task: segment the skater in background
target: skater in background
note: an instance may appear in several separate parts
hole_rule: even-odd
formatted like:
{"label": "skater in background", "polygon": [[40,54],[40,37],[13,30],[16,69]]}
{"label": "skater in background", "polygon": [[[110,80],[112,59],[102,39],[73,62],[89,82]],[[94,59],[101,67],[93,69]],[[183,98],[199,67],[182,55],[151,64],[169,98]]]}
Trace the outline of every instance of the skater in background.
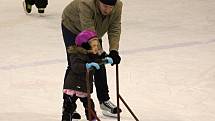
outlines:
{"label": "skater in background", "polygon": [[[65,45],[66,48],[71,45],[75,45],[75,38],[79,32],[85,29],[89,29],[95,30],[98,36],[100,43],[100,56],[110,56],[113,60],[113,64],[120,64],[121,58],[118,51],[119,47],[119,43],[121,31],[121,22],[122,2],[119,0],[74,0],[68,5],[67,5],[63,12],[62,17],[62,32]],[[103,64],[98,71],[97,69],[94,76],[97,95],[100,105],[102,112],[105,116],[112,116],[117,117],[117,106],[110,101],[109,92],[107,81],[106,69]],[[102,49],[102,38],[107,31],[109,43],[109,55]],[[68,62],[68,67],[66,71],[64,81],[70,72],[74,65],[69,63]],[[80,114],[76,113],[72,115],[76,116],[80,118]],[[70,59],[67,52],[67,61],[70,62],[71,57]],[[121,108],[120,111],[121,113]]]}
{"label": "skater in background", "polygon": [[[82,102],[85,109],[85,114],[87,119],[89,119],[88,106],[87,92],[86,81],[86,75],[87,69],[89,69],[93,67],[97,70],[101,69],[100,68],[99,64],[95,62],[99,62],[99,60],[101,60],[98,55],[98,46],[99,42],[97,36],[95,32],[91,30],[85,30],[80,33],[77,36],[75,40],[75,45],[72,46],[74,47],[68,47],[67,49],[70,60],[71,65],[71,70],[68,74],[68,75],[65,79],[64,83],[63,98],[64,99],[63,106],[63,110],[62,121],[70,121],[72,120],[72,116],[71,116],[76,109],[77,105],[76,104],[76,100],[79,98],[81,102]],[[90,91],[92,94],[93,88],[93,70],[90,70],[89,75],[89,79]],[[91,103],[91,108],[92,110],[96,115],[94,103],[92,99],[90,99]],[[108,63],[112,64],[113,60],[109,57],[104,58]],[[92,114],[92,119],[96,119],[95,118]]]}
{"label": "skater in background", "polygon": [[45,8],[46,8],[48,4],[48,0],[23,0],[23,4],[24,10],[26,13],[31,13],[32,9],[32,6],[35,5],[38,9],[38,13],[43,14],[45,12]]}

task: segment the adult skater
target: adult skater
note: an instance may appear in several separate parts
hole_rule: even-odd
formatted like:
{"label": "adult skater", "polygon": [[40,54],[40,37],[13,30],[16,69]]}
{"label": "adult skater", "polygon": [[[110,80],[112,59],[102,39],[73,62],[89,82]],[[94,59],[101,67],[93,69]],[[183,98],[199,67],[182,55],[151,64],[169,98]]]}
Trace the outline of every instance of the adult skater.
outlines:
{"label": "adult skater", "polygon": [[32,6],[35,5],[38,9],[38,13],[43,14],[45,10],[45,8],[46,8],[48,4],[48,0],[23,0],[23,7],[25,12],[27,13],[31,13],[32,9]]}
{"label": "adult skater", "polygon": [[[113,64],[120,64],[121,58],[118,53],[120,36],[121,32],[121,22],[122,2],[119,0],[74,0],[68,5],[67,5],[63,12],[62,17],[62,32],[64,40],[65,46],[66,48],[72,45],[75,45],[75,38],[78,33],[86,29],[90,29],[95,30],[97,34],[100,41],[100,45],[102,46],[102,39],[103,35],[107,32],[109,43],[109,54],[107,55],[100,47],[100,56],[108,56],[113,59]],[[97,95],[100,105],[103,114],[107,116],[112,116],[117,117],[117,106],[113,104],[110,100],[108,87],[107,83],[107,79],[105,66],[101,66],[99,70],[96,70],[94,77],[95,79],[95,83]],[[68,67],[66,71],[64,81],[71,70],[72,64],[68,63]],[[80,115],[77,113],[70,115],[74,118],[80,118]],[[68,56],[68,51],[67,54],[67,58],[70,63],[70,59]]]}

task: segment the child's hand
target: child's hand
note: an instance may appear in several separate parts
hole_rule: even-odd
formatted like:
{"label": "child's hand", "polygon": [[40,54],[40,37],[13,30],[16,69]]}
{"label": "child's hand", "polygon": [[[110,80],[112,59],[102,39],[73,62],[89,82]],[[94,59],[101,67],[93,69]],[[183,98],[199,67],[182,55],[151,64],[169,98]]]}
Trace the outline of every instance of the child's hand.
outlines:
{"label": "child's hand", "polygon": [[104,58],[106,62],[107,60],[107,64],[113,64],[113,59],[110,57],[106,57]]}
{"label": "child's hand", "polygon": [[92,63],[86,63],[86,68],[89,69],[93,68],[93,67],[97,69],[98,71],[100,68],[100,66],[96,63],[94,62],[90,62]]}

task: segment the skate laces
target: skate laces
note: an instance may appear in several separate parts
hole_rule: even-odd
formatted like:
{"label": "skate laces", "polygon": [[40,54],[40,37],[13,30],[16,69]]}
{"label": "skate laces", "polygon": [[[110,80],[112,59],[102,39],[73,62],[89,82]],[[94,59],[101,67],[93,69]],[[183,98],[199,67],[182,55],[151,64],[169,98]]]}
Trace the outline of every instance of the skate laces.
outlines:
{"label": "skate laces", "polygon": [[110,101],[109,100],[104,102],[105,106],[106,106],[112,109],[116,108],[116,105],[115,105]]}

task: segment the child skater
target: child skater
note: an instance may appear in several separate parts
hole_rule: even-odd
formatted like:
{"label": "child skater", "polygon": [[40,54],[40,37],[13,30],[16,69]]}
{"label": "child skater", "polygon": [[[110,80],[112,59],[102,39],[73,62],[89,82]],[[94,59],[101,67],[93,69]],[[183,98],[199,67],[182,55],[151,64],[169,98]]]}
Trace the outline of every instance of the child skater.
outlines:
{"label": "child skater", "polygon": [[[79,33],[75,39],[75,44],[77,45],[69,47],[67,50],[69,54],[69,60],[71,64],[72,65],[70,70],[67,74],[66,78],[64,82],[63,97],[64,101],[63,104],[63,108],[62,121],[72,121],[72,115],[74,111],[75,111],[77,106],[75,101],[79,98],[81,102],[82,102],[85,109],[85,114],[87,119],[89,120],[88,103],[87,97],[86,76],[87,69],[94,68],[98,70],[100,67],[98,63],[96,63],[99,58],[98,54],[99,50],[99,42],[97,36],[95,32],[88,29]],[[90,70],[89,75],[89,79],[90,91],[92,94],[93,88],[93,70]],[[91,105],[91,110],[96,114],[94,103],[92,99],[90,99]],[[113,61],[110,57],[105,57],[106,62],[112,65]],[[91,116],[94,121],[96,119],[92,114]]]}

